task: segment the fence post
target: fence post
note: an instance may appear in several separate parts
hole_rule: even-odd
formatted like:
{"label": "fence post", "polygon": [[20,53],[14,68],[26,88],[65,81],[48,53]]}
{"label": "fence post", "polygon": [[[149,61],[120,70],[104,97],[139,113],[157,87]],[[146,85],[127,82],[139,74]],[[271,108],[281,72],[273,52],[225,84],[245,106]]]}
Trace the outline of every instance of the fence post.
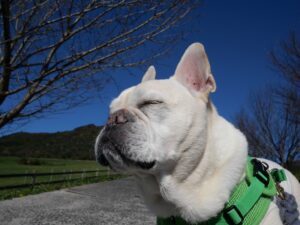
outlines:
{"label": "fence post", "polygon": [[71,168],[70,172],[69,179],[70,181],[72,179],[72,175],[73,171]]}
{"label": "fence post", "polygon": [[54,172],[52,167],[51,172],[51,173],[49,181],[50,183],[52,181],[53,173]]}
{"label": "fence post", "polygon": [[33,189],[36,182],[36,174],[34,173],[36,173],[34,169],[32,177],[32,187],[31,188]]}
{"label": "fence post", "polygon": [[[26,184],[27,180],[27,175],[25,175],[24,179],[23,184]],[[26,169],[25,174],[28,174],[28,171]]]}
{"label": "fence post", "polygon": [[62,176],[64,181],[68,180],[67,179],[66,169],[64,169],[63,172],[64,173],[63,176]]}
{"label": "fence post", "polygon": [[84,169],[82,169],[81,178],[82,181],[83,179],[84,173]]}

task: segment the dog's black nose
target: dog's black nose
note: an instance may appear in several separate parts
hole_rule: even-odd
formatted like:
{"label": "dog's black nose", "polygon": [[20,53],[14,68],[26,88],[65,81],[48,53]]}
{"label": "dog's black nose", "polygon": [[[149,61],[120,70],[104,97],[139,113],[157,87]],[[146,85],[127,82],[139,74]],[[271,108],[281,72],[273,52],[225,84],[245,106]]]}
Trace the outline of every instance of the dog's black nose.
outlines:
{"label": "dog's black nose", "polygon": [[125,109],[121,109],[111,114],[108,119],[107,124],[107,125],[111,126],[112,125],[123,124],[129,122],[133,122],[134,120],[134,115],[132,113]]}

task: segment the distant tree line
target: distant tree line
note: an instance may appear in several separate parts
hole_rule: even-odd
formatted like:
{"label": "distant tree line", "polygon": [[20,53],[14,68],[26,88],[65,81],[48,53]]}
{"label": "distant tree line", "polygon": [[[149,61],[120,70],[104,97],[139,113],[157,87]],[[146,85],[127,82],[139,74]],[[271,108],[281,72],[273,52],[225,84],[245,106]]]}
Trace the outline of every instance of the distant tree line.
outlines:
{"label": "distant tree line", "polygon": [[86,126],[80,127],[70,131],[51,133],[29,133],[21,132],[2,137],[0,139],[0,156],[17,156],[23,158],[30,158],[34,157],[43,158],[52,158],[75,159],[79,159],[94,160],[94,144],[96,137],[100,131],[101,127],[93,125],[88,125]]}

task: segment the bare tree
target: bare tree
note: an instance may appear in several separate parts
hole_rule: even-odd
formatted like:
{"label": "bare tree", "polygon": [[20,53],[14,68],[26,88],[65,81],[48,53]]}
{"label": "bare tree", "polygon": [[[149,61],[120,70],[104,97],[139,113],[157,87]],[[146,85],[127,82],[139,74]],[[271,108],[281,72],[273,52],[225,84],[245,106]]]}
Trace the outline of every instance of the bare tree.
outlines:
{"label": "bare tree", "polygon": [[291,119],[293,119],[295,123],[300,123],[300,40],[298,36],[297,38],[296,32],[292,32],[290,35],[288,40],[281,43],[280,50],[277,51],[273,50],[270,55],[270,58],[274,69],[278,71],[281,76],[286,82],[286,84],[279,86],[275,88],[274,92],[278,95],[280,103],[281,104],[286,107],[289,107],[293,116]]}
{"label": "bare tree", "polygon": [[300,152],[300,95],[300,46],[295,34],[292,34],[288,42],[283,42],[279,52],[271,51],[271,63],[285,81],[284,85],[278,85],[261,92],[254,94],[250,100],[250,106],[247,111],[243,110],[236,116],[236,123],[239,129],[246,135],[249,145],[250,154],[261,157],[269,158],[276,161],[286,167],[290,166],[292,161],[300,157]]}
{"label": "bare tree", "polygon": [[170,48],[173,42],[179,38],[184,29],[176,25],[199,5],[199,1],[147,1],[131,0],[127,1],[79,0],[1,0],[0,19],[0,69],[1,73],[0,86],[0,129],[11,122],[41,115],[52,110],[64,110],[86,101],[91,86],[97,86],[101,89],[106,84],[108,77],[106,72],[117,68],[132,67],[146,63],[162,54]]}
{"label": "bare tree", "polygon": [[276,102],[276,95],[270,89],[252,96],[250,107],[247,112],[244,110],[237,115],[236,122],[238,127],[246,136],[248,141],[250,154],[257,157],[262,157],[271,159],[286,167],[300,155],[300,126],[292,120],[293,114],[289,107],[284,107]]}

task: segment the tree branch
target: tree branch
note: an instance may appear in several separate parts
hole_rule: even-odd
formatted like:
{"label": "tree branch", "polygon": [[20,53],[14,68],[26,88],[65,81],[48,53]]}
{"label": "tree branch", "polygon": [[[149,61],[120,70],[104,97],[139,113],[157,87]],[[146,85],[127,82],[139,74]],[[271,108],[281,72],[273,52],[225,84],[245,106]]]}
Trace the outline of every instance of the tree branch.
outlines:
{"label": "tree branch", "polygon": [[0,80],[0,105],[3,103],[6,97],[5,92],[9,91],[9,85],[11,74],[11,44],[10,21],[10,17],[9,0],[1,0],[1,9],[3,24],[3,37],[5,44],[4,42],[3,65],[3,69],[2,76]]}

